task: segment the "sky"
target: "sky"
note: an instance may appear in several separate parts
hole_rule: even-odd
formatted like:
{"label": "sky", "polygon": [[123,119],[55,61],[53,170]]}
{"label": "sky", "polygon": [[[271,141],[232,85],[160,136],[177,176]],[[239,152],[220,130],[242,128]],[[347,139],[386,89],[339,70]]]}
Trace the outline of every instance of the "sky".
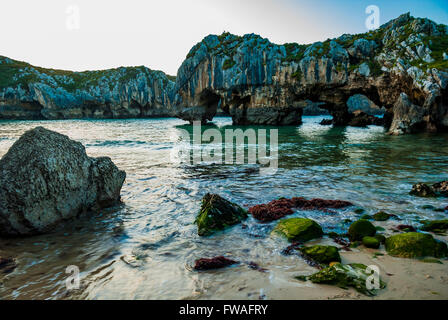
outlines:
{"label": "sky", "polygon": [[427,17],[439,23],[448,24],[448,0],[343,0],[339,1],[321,0],[138,0],[0,0],[0,26],[2,33],[0,44],[0,55],[43,67],[79,71],[143,65],[175,76],[190,48],[209,34],[220,34],[225,31],[240,35],[256,33],[278,44],[289,42],[310,43],[340,36],[345,33],[362,33],[367,31],[366,21],[372,12],[366,13],[366,8],[372,4],[379,8],[379,23],[382,24],[408,11],[415,17]]}

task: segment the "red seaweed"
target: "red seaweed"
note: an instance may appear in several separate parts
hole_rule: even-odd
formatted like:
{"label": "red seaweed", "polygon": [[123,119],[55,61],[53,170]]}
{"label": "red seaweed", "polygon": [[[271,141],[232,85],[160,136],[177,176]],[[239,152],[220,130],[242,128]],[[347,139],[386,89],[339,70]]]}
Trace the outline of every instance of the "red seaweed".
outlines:
{"label": "red seaweed", "polygon": [[293,252],[297,253],[296,252],[295,250],[303,245],[304,244],[300,242],[297,242],[293,243],[280,252],[284,255],[292,255]]}
{"label": "red seaweed", "polygon": [[263,222],[270,222],[294,213],[293,209],[310,210],[318,210],[331,213],[334,212],[328,209],[338,209],[352,206],[352,203],[340,200],[332,200],[316,199],[308,200],[302,197],[296,197],[291,199],[287,199],[283,198],[278,200],[274,200],[266,204],[257,205],[249,208],[249,212],[254,218]]}
{"label": "red seaweed", "polygon": [[207,270],[223,268],[231,265],[238,264],[239,262],[226,258],[223,256],[218,256],[220,257],[209,258],[211,259],[206,258],[202,258],[195,261],[194,271],[195,270],[199,271],[202,270]]}

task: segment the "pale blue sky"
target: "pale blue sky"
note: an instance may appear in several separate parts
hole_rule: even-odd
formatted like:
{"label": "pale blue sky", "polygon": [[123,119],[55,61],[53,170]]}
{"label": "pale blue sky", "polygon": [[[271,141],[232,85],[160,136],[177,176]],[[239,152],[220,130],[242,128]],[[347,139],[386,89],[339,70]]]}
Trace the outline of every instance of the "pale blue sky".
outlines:
{"label": "pale blue sky", "polygon": [[279,44],[290,42],[308,43],[338,36],[344,33],[354,33],[365,32],[366,7],[373,4],[379,7],[381,24],[409,10],[413,16],[427,17],[439,23],[448,24],[448,1],[444,0],[380,0],[376,1],[352,0],[339,1],[323,0],[183,0],[38,0],[2,0],[0,6],[2,14],[0,27],[3,31],[0,43],[0,54],[40,66],[81,71],[126,66],[145,65],[153,69],[158,69],[174,75],[191,47],[208,34],[220,34],[225,30],[236,34],[257,33]]}

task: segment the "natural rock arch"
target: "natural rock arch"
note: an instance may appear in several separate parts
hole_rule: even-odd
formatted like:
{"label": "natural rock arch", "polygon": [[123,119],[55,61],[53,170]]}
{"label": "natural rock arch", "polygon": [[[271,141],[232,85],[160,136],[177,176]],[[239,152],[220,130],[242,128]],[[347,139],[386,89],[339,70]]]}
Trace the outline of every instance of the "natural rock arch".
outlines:
{"label": "natural rock arch", "polygon": [[[332,113],[335,125],[347,125],[354,116],[348,112],[347,99],[356,94],[363,94],[377,105],[386,107],[385,124],[395,134],[419,131],[442,131],[448,129],[448,109],[446,88],[448,84],[448,62],[440,62],[441,52],[431,52],[435,41],[448,42],[448,28],[426,19],[417,19],[405,14],[374,31],[361,35],[344,35],[338,38],[308,45],[289,44],[276,45],[254,34],[249,34],[241,37],[225,33],[219,36],[211,35],[193,47],[178,72],[176,83],[177,103],[175,107],[178,117],[189,121],[198,120],[205,122],[213,118],[214,107],[219,96],[219,105],[232,116],[234,124],[256,124],[289,125],[300,123],[304,100],[325,102],[322,107]],[[214,96],[213,103],[200,104],[204,93],[207,97]],[[401,36],[405,32],[410,33],[405,37]]]}

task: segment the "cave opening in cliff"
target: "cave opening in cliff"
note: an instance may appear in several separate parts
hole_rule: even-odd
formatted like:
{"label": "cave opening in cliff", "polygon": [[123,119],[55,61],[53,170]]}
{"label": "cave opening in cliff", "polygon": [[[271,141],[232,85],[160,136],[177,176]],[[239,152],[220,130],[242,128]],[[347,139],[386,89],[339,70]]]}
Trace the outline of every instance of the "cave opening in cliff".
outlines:
{"label": "cave opening in cliff", "polygon": [[210,121],[211,121],[216,114],[218,110],[218,106],[220,103],[221,97],[213,91],[209,89],[205,89],[201,94],[199,100],[199,105],[204,106],[205,108],[205,118]]}

